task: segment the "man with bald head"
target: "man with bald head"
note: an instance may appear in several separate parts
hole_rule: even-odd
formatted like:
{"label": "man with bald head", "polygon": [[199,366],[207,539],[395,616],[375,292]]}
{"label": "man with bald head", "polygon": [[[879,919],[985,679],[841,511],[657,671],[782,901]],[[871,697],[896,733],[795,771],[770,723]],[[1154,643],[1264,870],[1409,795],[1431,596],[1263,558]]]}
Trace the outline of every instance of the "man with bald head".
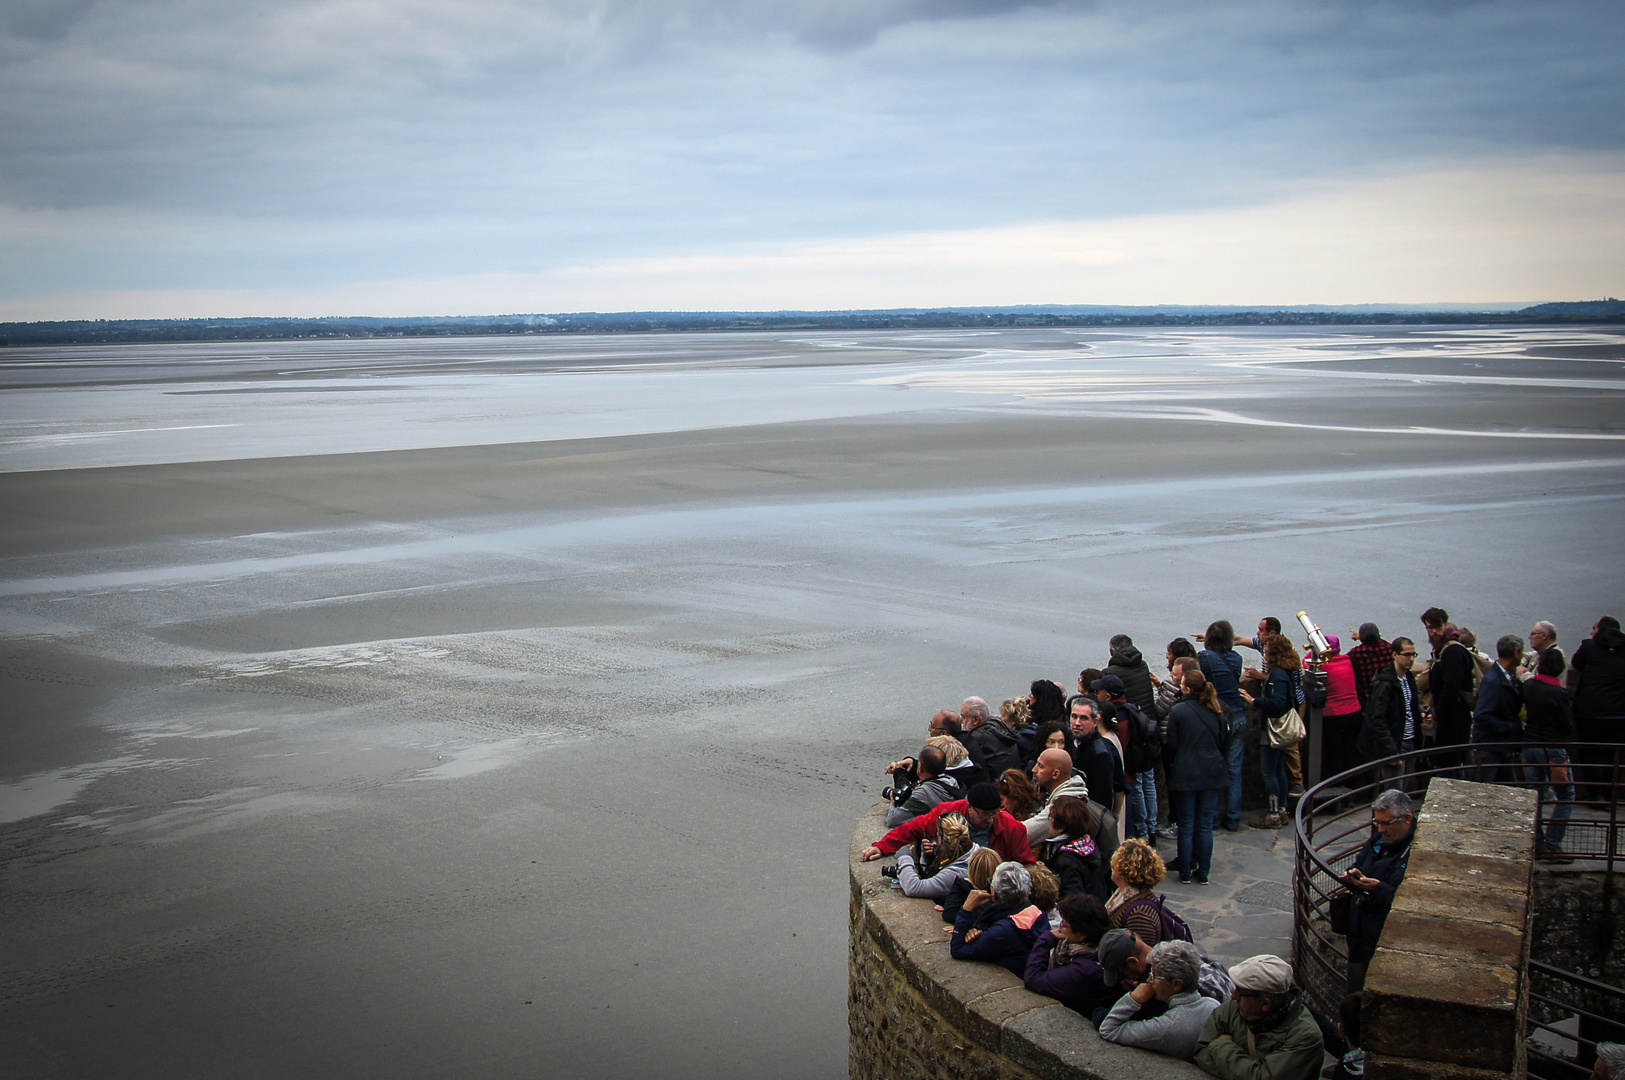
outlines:
{"label": "man with bald head", "polygon": [[1047,748],[1039,754],[1033,772],[1033,778],[1043,796],[1043,802],[1036,813],[1025,822],[1030,843],[1048,838],[1050,834],[1050,810],[1055,798],[1065,795],[1088,800],[1088,788],[1085,777],[1074,772],[1071,756],[1064,748]]}
{"label": "man with bald head", "polygon": [[999,717],[993,716],[986,701],[978,697],[969,697],[963,703],[959,712],[964,733],[963,740],[972,758],[981,770],[984,779],[991,783],[997,782],[1005,770],[1011,768],[1020,769],[1022,765],[1018,735]]}

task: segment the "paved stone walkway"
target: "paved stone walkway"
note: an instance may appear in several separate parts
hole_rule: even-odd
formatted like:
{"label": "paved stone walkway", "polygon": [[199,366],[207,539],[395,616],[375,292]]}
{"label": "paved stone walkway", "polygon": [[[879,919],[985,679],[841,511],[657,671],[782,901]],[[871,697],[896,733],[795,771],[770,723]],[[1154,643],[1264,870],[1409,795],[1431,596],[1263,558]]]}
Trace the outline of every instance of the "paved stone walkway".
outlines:
{"label": "paved stone walkway", "polygon": [[[1293,924],[1292,876],[1294,863],[1293,831],[1290,826],[1267,830],[1244,826],[1236,834],[1216,828],[1210,885],[1181,884],[1173,872],[1157,889],[1187,922],[1203,952],[1230,965],[1255,954],[1270,953],[1289,959]],[[1178,855],[1173,844],[1164,839],[1157,848],[1165,860],[1171,861]]]}

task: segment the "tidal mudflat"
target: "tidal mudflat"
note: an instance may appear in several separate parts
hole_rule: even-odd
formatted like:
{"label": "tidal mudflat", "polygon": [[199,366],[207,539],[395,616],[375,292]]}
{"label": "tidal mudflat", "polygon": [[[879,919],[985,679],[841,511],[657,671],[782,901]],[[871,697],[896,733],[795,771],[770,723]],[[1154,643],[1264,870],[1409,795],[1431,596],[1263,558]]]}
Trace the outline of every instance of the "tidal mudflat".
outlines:
{"label": "tidal mudflat", "polygon": [[1453,327],[605,336],[11,350],[0,357],[0,1040],[18,1076],[845,1075],[845,845],[892,755],[916,747],[930,712],[975,693],[996,700],[1104,660],[1107,637],[1127,631],[1153,656],[1173,634],[1307,608],[1330,630],[1373,618],[1389,633],[1412,633],[1422,608],[1438,603],[1485,636],[1552,619],[1571,647],[1599,615],[1625,609],[1617,541],[1625,507],[1625,336],[1613,331]]}

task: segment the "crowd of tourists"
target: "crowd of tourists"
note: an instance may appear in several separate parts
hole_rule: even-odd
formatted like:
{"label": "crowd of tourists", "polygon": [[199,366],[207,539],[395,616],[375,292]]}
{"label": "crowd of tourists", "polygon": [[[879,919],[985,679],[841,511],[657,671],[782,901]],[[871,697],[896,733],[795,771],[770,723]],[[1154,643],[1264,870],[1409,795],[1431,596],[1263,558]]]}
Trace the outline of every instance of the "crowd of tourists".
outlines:
{"label": "crowd of tourists", "polygon": [[[1275,618],[1259,620],[1256,637],[1239,640],[1228,620],[1167,644],[1165,677],[1153,671],[1127,635],[1112,637],[1108,665],[1081,671],[1074,695],[1045,678],[994,709],[978,696],[935,715],[920,753],[890,764],[888,831],[862,852],[865,862],[895,856],[880,872],[905,894],[936,905],[953,958],[996,964],[1090,1019],[1105,1039],[1189,1059],[1217,1077],[1314,1078],[1328,1050],[1337,1059],[1325,1076],[1360,1076],[1359,991],[1407,860],[1417,812],[1400,779],[1408,766],[1377,767],[1392,785],[1374,800],[1372,832],[1343,879],[1350,983],[1338,1017],[1315,1010],[1280,956],[1255,955],[1229,968],[1203,952],[1176,908],[1158,888],[1170,873],[1184,886],[1210,883],[1215,829],[1240,830],[1247,725],[1259,724],[1259,765],[1268,805],[1249,825],[1270,830],[1285,825],[1291,800],[1304,792],[1303,742],[1308,706],[1323,708],[1322,766],[1325,774],[1437,747],[1435,766],[1463,764],[1458,744],[1537,743],[1518,754],[1488,746],[1477,751],[1492,769],[1507,768],[1554,803],[1538,839],[1544,851],[1559,852],[1574,797],[1568,743],[1620,740],[1625,729],[1625,638],[1616,619],[1601,618],[1571,658],[1564,657],[1551,622],[1537,623],[1528,638],[1501,636],[1492,659],[1438,607],[1420,616],[1431,656],[1421,665],[1415,640],[1363,624],[1347,654],[1336,636],[1319,634],[1305,657]],[[1256,664],[1245,663],[1237,647],[1258,653]]]}

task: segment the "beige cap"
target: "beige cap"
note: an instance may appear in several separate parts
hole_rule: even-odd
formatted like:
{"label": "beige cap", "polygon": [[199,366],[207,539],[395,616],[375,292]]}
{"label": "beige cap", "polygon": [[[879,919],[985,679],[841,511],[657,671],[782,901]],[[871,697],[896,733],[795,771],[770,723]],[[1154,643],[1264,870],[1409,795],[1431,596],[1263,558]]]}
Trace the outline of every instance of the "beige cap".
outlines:
{"label": "beige cap", "polygon": [[1263,954],[1245,959],[1230,969],[1230,976],[1238,988],[1272,994],[1283,994],[1289,991],[1292,981],[1292,968],[1286,961],[1275,955]]}

